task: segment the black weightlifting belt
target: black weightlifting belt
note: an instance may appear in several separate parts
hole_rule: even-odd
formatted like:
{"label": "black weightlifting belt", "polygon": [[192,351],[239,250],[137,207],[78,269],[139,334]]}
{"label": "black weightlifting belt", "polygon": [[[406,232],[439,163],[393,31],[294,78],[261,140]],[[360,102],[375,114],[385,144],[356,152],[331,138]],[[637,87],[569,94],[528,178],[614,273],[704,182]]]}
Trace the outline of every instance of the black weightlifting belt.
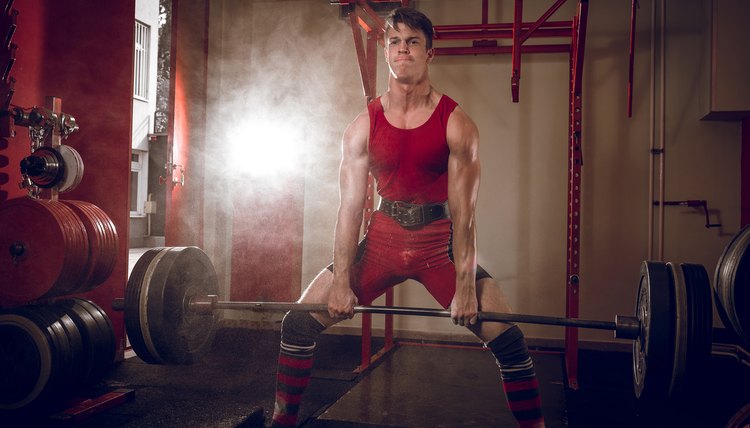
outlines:
{"label": "black weightlifting belt", "polygon": [[414,204],[398,201],[390,201],[382,197],[378,209],[378,210],[397,221],[402,227],[409,228],[423,226],[440,219],[447,218],[450,216],[447,201],[439,204]]}

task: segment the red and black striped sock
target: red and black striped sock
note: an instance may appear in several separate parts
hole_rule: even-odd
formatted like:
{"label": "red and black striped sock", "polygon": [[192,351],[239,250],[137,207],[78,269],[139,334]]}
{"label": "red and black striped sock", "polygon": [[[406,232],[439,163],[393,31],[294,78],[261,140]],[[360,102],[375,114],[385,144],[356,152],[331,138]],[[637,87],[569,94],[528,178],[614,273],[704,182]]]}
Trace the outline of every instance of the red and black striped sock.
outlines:
{"label": "red and black striped sock", "polygon": [[294,312],[288,312],[282,322],[280,351],[278,361],[277,382],[272,427],[292,427],[296,426],[302,396],[310,380],[313,363],[313,353],[317,337],[326,328],[308,313]]}
{"label": "red and black striped sock", "polygon": [[310,380],[313,361],[313,352],[315,345],[309,346],[298,346],[287,344],[282,341],[278,361],[277,383],[272,427],[292,427],[296,425],[302,395]]}
{"label": "red and black striped sock", "polygon": [[503,387],[511,411],[522,428],[535,428],[544,427],[544,421],[542,413],[538,381],[534,369],[533,363],[528,353],[523,334],[519,328],[515,325],[487,344],[497,360],[503,382]]}

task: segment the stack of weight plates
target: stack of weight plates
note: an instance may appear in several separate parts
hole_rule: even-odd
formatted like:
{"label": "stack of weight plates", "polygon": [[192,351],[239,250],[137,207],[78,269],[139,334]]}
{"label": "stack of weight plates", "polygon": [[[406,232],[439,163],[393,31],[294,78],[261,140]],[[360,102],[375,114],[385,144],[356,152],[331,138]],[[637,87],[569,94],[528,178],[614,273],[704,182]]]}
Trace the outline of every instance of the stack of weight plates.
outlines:
{"label": "stack of weight plates", "polygon": [[92,302],[84,299],[74,298],[57,302],[51,305],[29,306],[0,312],[0,378],[0,411],[9,412],[33,409],[46,403],[58,394],[68,394],[83,386],[91,385],[99,381],[111,366],[114,359],[115,349],[115,338],[111,323],[105,312]]}
{"label": "stack of weight plates", "polygon": [[70,298],[51,303],[49,298],[81,293],[92,290],[106,281],[113,271],[117,259],[118,237],[114,224],[104,211],[90,203],[81,201],[43,200],[25,197],[4,201],[0,207],[0,306],[10,308],[0,311],[0,412],[22,412],[37,408],[54,397],[66,396],[79,388],[97,383],[112,366],[116,349],[115,338],[111,323],[105,312],[90,300]]}
{"label": "stack of weight plates", "polygon": [[42,298],[75,294],[91,290],[105,281],[113,271],[117,256],[118,236],[113,222],[101,209],[88,202],[39,200],[27,197],[10,200],[0,204],[0,248],[7,250],[0,251],[0,277],[4,279],[0,291],[0,302],[10,305],[20,305]]}

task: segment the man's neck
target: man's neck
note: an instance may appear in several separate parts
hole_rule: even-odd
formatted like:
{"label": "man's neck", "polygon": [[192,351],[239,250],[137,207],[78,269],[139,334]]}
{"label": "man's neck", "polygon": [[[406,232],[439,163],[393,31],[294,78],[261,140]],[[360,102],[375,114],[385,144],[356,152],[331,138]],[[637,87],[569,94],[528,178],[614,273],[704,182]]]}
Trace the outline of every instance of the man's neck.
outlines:
{"label": "man's neck", "polygon": [[405,111],[431,104],[432,89],[429,78],[415,84],[403,84],[392,78],[389,81],[388,97],[389,107],[400,110]]}

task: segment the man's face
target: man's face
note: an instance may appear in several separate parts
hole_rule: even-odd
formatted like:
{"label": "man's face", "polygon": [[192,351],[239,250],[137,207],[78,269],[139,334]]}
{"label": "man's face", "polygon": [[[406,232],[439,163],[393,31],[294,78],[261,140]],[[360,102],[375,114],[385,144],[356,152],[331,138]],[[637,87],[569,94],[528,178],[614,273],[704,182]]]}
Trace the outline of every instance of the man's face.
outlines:
{"label": "man's face", "polygon": [[385,35],[385,58],[392,76],[399,81],[406,83],[417,80],[426,73],[428,64],[432,61],[434,54],[433,49],[427,49],[426,44],[426,38],[423,32],[420,30],[413,29],[401,23],[397,23],[395,28],[389,27]]}

